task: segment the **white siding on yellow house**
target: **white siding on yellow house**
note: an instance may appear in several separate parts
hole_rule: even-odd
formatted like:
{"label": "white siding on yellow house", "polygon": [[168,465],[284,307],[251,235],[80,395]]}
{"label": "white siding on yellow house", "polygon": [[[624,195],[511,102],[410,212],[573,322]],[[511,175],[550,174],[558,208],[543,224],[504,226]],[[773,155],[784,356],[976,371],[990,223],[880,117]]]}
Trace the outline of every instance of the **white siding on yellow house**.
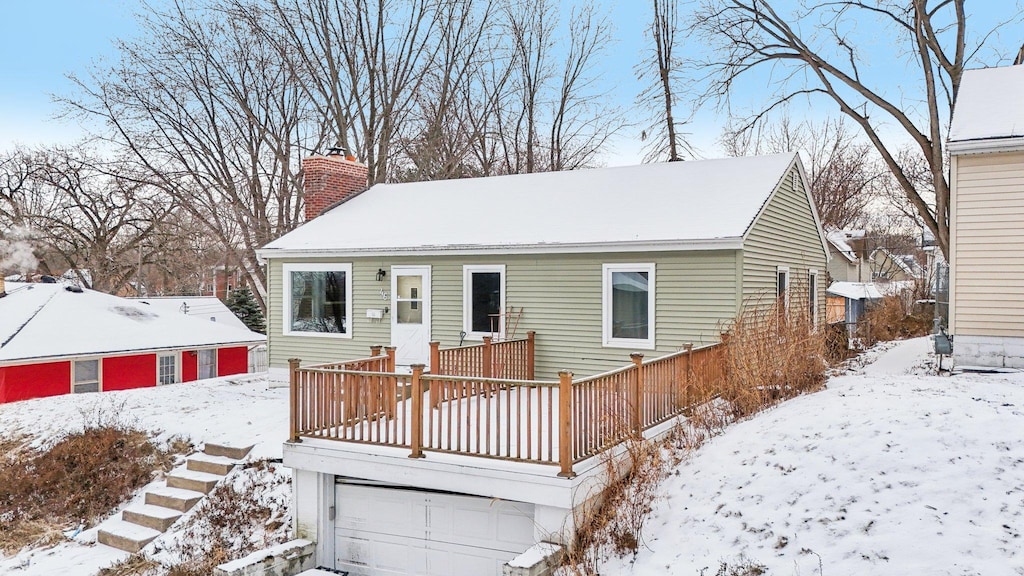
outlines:
{"label": "white siding on yellow house", "polygon": [[950,331],[957,336],[981,336],[1024,337],[1024,152],[953,156],[952,228],[951,247],[954,272],[951,281],[951,296]]}

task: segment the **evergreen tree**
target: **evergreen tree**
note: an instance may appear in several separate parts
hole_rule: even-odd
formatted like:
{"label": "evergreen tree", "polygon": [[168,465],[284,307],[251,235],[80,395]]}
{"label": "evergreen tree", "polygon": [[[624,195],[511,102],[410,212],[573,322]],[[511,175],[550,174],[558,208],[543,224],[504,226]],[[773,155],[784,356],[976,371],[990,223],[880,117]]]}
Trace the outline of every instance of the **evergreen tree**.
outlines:
{"label": "evergreen tree", "polygon": [[261,310],[252,293],[249,288],[245,287],[232,291],[227,300],[226,305],[250,330],[261,333],[265,333],[265,320]]}

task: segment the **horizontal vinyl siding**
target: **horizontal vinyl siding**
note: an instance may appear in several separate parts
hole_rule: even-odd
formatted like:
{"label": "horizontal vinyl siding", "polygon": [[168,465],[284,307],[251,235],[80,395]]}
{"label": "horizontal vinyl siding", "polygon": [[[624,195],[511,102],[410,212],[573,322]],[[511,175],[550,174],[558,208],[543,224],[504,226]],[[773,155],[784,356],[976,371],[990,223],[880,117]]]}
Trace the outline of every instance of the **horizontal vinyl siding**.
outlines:
{"label": "horizontal vinyl siding", "polygon": [[955,160],[955,197],[952,236],[954,272],[952,302],[952,329],[955,334],[982,336],[1024,336],[1024,225],[1024,154],[1020,153],[957,156]]}
{"label": "horizontal vinyl siding", "polygon": [[[806,291],[808,270],[818,269],[818,313],[819,323],[824,319],[827,258],[823,248],[813,213],[798,172],[795,167],[783,178],[778,190],[753,226],[744,243],[743,254],[743,298],[746,303],[772,302],[776,292],[777,270],[778,266],[788,266],[790,270],[790,285],[795,289]],[[800,293],[799,298],[806,298],[806,293]]]}
{"label": "horizontal vinyl siding", "polygon": [[338,260],[353,263],[353,339],[316,338],[282,335],[282,261],[272,260],[269,267],[271,293],[268,332],[271,366],[285,367],[288,358],[297,357],[308,363],[366,356],[371,345],[390,345],[390,317],[376,323],[365,317],[366,309],[391,306],[380,298],[380,289],[390,290],[390,279],[377,283],[374,276],[379,267],[389,271],[392,265],[430,265],[432,277],[432,338],[448,348],[458,345],[463,315],[463,264],[505,264],[506,305],[525,310],[514,334],[521,338],[530,330],[537,332],[537,377],[555,379],[559,370],[570,370],[581,376],[628,364],[631,349],[602,347],[602,264],[607,263],[656,263],[656,350],[643,350],[649,358],[678,350],[684,343],[703,344],[717,341],[721,324],[736,314],[736,259],[734,251],[595,255],[512,255],[489,257],[430,257],[383,260],[378,258]]}

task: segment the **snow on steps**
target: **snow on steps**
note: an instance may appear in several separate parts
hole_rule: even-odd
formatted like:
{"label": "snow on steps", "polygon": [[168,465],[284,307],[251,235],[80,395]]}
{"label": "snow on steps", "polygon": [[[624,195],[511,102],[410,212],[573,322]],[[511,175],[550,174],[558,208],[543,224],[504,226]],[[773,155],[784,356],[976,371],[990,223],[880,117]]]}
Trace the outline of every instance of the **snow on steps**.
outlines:
{"label": "snow on steps", "polygon": [[184,469],[175,470],[168,475],[164,486],[151,489],[146,492],[143,499],[144,503],[131,505],[123,511],[120,519],[110,519],[102,524],[97,535],[97,542],[131,553],[137,552],[158,537],[210,492],[238,462],[246,456],[253,446],[238,448],[214,444],[205,444],[204,453],[189,457]]}

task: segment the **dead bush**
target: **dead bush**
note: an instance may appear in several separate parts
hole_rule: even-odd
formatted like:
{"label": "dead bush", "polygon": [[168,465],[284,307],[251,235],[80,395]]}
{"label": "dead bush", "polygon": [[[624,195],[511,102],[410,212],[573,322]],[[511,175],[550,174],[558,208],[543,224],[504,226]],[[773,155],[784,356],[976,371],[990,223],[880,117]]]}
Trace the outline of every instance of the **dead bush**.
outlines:
{"label": "dead bush", "polygon": [[779,302],[768,306],[747,306],[731,325],[725,338],[728,344],[725,350],[726,375],[718,396],[728,403],[735,417],[746,417],[787,398],[820,388],[825,379],[825,331],[817,329],[804,314],[790,314],[780,309]]}
{"label": "dead bush", "polygon": [[281,530],[287,520],[280,513],[287,510],[287,493],[275,494],[276,489],[287,482],[287,478],[275,473],[276,464],[265,461],[256,461],[249,464],[229,481],[218,485],[199,506],[189,519],[172,551],[178,560],[168,568],[168,576],[208,576],[216,566],[270,546],[288,541],[287,530]]}
{"label": "dead bush", "polygon": [[101,569],[96,576],[155,576],[160,573],[160,566],[159,562],[150,559],[141,553],[136,553],[108,567]]}
{"label": "dead bush", "polygon": [[858,321],[857,336],[865,347],[869,347],[879,342],[923,336],[932,333],[933,315],[930,307],[917,305],[904,296],[888,296],[871,305]]}
{"label": "dead bush", "polygon": [[0,534],[0,550],[11,553],[27,545],[45,545],[61,540],[60,530],[83,522],[89,526],[130,498],[135,491],[151,481],[154,470],[169,470],[173,461],[173,453],[152,443],[147,433],[133,428],[105,426],[87,428],[82,431],[64,436],[47,449],[24,450],[15,457],[0,461]]}

